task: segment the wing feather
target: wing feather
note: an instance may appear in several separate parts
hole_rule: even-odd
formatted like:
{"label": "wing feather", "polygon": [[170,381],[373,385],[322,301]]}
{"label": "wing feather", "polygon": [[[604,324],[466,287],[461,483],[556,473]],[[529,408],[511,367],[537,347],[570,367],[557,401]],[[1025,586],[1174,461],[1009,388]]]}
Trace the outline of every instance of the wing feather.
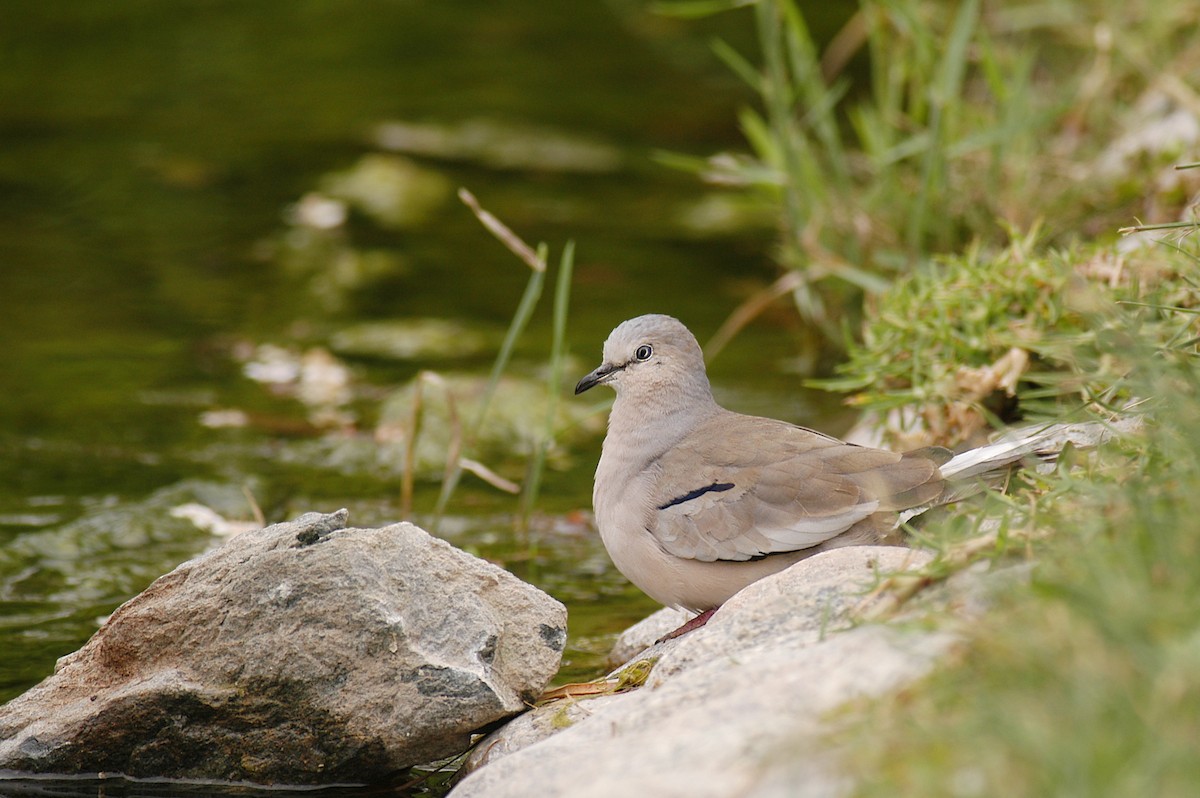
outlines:
{"label": "wing feather", "polygon": [[[697,427],[659,460],[653,493],[654,507],[647,527],[666,551],[678,557],[703,561],[740,560],[819,546],[881,510],[897,510],[929,501],[941,491],[942,481],[935,460],[922,455],[908,457],[888,451],[852,445],[804,428],[769,419],[724,412]],[[716,484],[720,489],[703,489]]]}

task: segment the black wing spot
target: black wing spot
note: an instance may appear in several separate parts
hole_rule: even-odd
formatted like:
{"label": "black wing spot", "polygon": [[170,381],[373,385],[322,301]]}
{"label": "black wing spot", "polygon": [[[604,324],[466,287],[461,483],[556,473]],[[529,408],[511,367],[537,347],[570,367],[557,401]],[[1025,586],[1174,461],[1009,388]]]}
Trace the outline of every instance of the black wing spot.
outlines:
{"label": "black wing spot", "polygon": [[664,510],[669,508],[695,499],[709,492],[722,492],[727,491],[735,487],[734,483],[714,483],[707,486],[696,489],[675,498],[659,506],[657,510]]}

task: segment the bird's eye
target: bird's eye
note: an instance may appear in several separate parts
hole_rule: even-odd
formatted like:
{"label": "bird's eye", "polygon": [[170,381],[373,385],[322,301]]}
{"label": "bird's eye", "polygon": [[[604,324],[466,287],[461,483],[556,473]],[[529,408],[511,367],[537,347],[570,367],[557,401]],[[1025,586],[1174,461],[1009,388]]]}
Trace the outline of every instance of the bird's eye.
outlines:
{"label": "bird's eye", "polygon": [[635,353],[635,359],[639,361],[647,361],[652,355],[653,351],[650,345],[643,345],[638,347]]}

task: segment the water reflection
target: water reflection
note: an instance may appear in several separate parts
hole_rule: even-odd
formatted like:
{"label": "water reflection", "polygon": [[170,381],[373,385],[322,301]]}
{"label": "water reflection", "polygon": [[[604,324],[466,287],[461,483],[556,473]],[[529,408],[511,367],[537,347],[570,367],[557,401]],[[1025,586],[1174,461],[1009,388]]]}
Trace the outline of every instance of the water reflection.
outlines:
{"label": "water reflection", "polygon": [[[281,518],[349,505],[353,524],[368,526],[396,520],[399,494],[394,458],[379,453],[380,404],[422,367],[485,374],[491,347],[454,353],[421,350],[402,358],[362,343],[383,328],[420,317],[448,320],[489,338],[512,314],[526,274],[455,200],[449,189],[466,184],[528,240],[579,243],[570,340],[590,361],[615,322],[646,311],[675,312],[697,330],[712,330],[741,294],[774,274],[765,254],[769,230],[716,224],[694,179],[656,166],[648,156],[655,147],[706,153],[738,142],[734,109],[749,97],[707,52],[706,36],[716,29],[745,46],[749,19],[733,16],[702,24],[663,20],[621,0],[605,5],[503,0],[437,4],[368,0],[347,6],[270,0],[248,5],[81,0],[67,9],[14,0],[0,10],[0,326],[4,376],[0,405],[0,700],[31,686],[93,632],[98,619],[177,563],[220,542],[218,537],[170,511],[191,502],[215,509],[224,519]],[[606,632],[642,615],[652,606],[615,575],[583,523],[563,522],[588,506],[598,438],[581,434],[547,473],[532,545],[512,538],[514,501],[479,482],[467,480],[441,533],[545,587],[572,604],[571,668],[595,668]],[[332,351],[354,389],[317,419],[303,398],[251,378],[246,368],[266,344],[295,352]],[[751,395],[797,384],[765,366],[790,353],[787,333],[768,327],[735,346],[713,372]],[[549,348],[548,302],[517,347],[516,378],[536,376]],[[386,187],[422,176],[421,204]],[[438,486],[418,483],[417,514],[430,511]],[[521,477],[519,452],[496,469]]]}

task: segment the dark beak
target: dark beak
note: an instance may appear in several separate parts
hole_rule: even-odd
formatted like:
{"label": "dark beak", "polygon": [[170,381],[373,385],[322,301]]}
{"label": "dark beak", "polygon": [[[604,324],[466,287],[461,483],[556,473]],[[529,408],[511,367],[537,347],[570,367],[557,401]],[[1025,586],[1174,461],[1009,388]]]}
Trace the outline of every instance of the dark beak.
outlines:
{"label": "dark beak", "polygon": [[616,366],[607,363],[601,365],[584,377],[577,383],[574,393],[578,395],[597,385],[606,382],[608,377],[617,370]]}

